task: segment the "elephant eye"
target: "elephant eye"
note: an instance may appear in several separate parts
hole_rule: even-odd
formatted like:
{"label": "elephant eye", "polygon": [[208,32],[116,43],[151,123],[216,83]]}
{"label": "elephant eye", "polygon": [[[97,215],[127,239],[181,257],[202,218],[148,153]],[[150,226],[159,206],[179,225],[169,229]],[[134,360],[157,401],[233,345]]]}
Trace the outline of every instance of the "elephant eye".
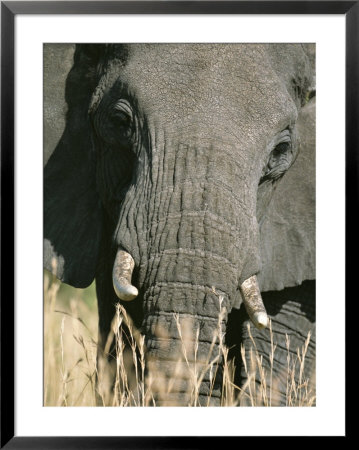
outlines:
{"label": "elephant eye", "polygon": [[267,164],[263,170],[261,179],[259,184],[267,180],[276,180],[282,176],[291,165],[294,161],[294,154],[293,149],[292,136],[291,131],[287,128],[280,133],[274,140],[271,144],[271,151],[268,160]]}
{"label": "elephant eye", "polygon": [[115,105],[111,112],[109,120],[109,124],[111,128],[113,133],[118,139],[121,143],[125,143],[125,141],[130,139],[134,131],[134,124],[133,111],[130,104],[127,100],[119,100]]}
{"label": "elephant eye", "polygon": [[136,127],[136,119],[132,108],[129,102],[125,99],[121,99],[115,103],[105,104],[100,110],[95,119],[95,126],[99,134],[104,141],[112,146],[122,145],[120,147],[129,147],[132,145]]}
{"label": "elephant eye", "polygon": [[132,120],[133,116],[133,112],[131,106],[127,100],[120,100],[115,104],[114,109],[113,116],[117,117],[119,121],[123,121],[125,124],[129,124]]}

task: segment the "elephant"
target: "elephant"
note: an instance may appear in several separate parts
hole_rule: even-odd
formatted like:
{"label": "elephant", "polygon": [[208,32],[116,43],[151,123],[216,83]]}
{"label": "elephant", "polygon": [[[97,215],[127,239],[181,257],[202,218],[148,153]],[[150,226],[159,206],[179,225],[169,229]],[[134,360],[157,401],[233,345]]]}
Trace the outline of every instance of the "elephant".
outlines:
{"label": "elephant", "polygon": [[[204,363],[210,350],[215,355],[222,336],[235,366],[235,383],[242,387],[246,381],[245,361],[241,357],[241,345],[248,349],[253,339],[266,367],[270,348],[269,318],[274,332],[280,335],[274,369],[280,380],[287,361],[286,335],[291,337],[289,353],[294,354],[296,347],[304,344],[308,331],[312,334],[307,353],[307,372],[315,362],[315,48],[312,44],[147,44],[76,44],[66,80],[65,97],[67,108],[62,136],[46,163],[44,171],[44,266],[63,282],[79,288],[87,287],[95,278],[99,317],[99,354],[105,349],[117,303],[123,305],[144,338],[147,359],[163,382],[172,380],[174,388],[165,398],[158,393],[157,405],[188,404],[188,378],[177,375],[174,355],[180,339],[178,321],[190,319],[189,340],[199,339],[196,351],[189,351],[187,364]],[[221,356],[214,381],[211,371],[205,371],[198,388],[199,404],[220,405],[224,362]],[[282,379],[276,387],[279,404],[285,404],[286,381]],[[213,340],[219,322],[221,333]],[[248,322],[256,326],[249,335]]]}

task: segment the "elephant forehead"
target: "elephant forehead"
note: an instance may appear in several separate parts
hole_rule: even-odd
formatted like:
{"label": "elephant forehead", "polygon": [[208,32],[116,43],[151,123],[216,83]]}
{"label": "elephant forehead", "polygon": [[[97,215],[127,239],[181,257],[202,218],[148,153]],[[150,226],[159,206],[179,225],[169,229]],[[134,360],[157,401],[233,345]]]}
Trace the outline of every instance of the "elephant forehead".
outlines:
{"label": "elephant forehead", "polygon": [[225,123],[231,127],[233,132],[254,135],[256,128],[261,136],[267,131],[271,133],[279,128],[287,126],[289,121],[295,120],[297,112],[295,105],[289,94],[283,81],[274,70],[265,46],[250,44],[134,44],[129,47],[129,58],[121,74],[121,80],[127,84],[138,100],[140,106],[149,119],[163,125],[168,124],[175,127],[198,123],[216,126]]}

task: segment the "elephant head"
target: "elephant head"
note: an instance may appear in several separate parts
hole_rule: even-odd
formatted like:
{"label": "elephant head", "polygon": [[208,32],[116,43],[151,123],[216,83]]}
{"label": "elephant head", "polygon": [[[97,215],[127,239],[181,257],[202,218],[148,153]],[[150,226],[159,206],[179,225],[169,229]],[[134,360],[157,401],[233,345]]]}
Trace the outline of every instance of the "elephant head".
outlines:
{"label": "elephant head", "polygon": [[[305,129],[296,125],[312,88],[313,74],[307,49],[301,44],[170,44],[76,45],[73,66],[67,77],[65,95],[68,108],[64,133],[45,167],[45,266],[63,281],[76,287],[87,287],[96,276],[99,307],[100,341],[106,339],[116,302],[123,301],[144,335],[148,357],[165,378],[174,377],[175,363],[172,357],[178,345],[178,326],[175,317],[192,319],[193,334],[197,333],[199,342],[196,357],[198,361],[206,360],[221,309],[221,328],[225,332],[229,312],[244,301],[253,321],[258,327],[267,325],[267,318],[260,296],[260,287],[270,290],[300,284],[303,280],[314,278],[312,242],[307,238],[311,225],[304,221],[287,226],[280,234],[281,211],[270,221],[271,199],[279,181],[285,186],[287,171],[296,160]],[[292,208],[303,207],[297,197],[300,187],[290,186],[287,199]],[[209,375],[205,374],[200,387],[199,398],[209,395]],[[215,404],[220,395],[220,385],[218,381],[211,392]],[[179,379],[176,393],[186,392],[185,381]],[[298,253],[298,235],[303,246]]]}

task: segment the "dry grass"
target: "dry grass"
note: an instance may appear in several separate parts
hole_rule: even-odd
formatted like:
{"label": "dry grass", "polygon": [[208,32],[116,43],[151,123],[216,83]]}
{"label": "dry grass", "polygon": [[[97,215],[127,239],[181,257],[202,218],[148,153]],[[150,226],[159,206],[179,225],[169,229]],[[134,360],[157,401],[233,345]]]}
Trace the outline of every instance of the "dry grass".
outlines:
{"label": "dry grass", "polygon": [[[154,366],[149,365],[145,360],[144,338],[136,331],[124,309],[118,304],[105,351],[106,355],[109,351],[111,343],[115,337],[116,349],[115,355],[109,365],[106,357],[100,357],[96,363],[97,347],[97,314],[93,287],[90,298],[82,298],[83,291],[62,287],[56,279],[45,273],[44,302],[44,406],[156,406],[159,399],[158,380],[161,380],[160,387],[164,399],[172,392],[176,377],[165,382]],[[273,375],[276,349],[275,336],[270,326],[271,350],[268,356],[270,368],[265,367],[249,328],[252,346],[247,352],[242,346],[241,353],[247,380],[242,389],[234,384],[234,363],[228,359],[228,350],[224,343],[224,336],[222,326],[225,310],[221,307],[217,326],[206,362],[196,360],[198,349],[198,330],[193,340],[193,329],[190,323],[175,316],[178,333],[181,338],[175,373],[185,375],[188,380],[188,406],[199,406],[199,388],[205,374],[210,372],[210,379],[214,381],[219,361],[224,363],[221,406],[276,406],[275,388],[277,383]],[[306,355],[310,339],[309,334],[303,347],[298,349],[295,357],[290,351],[290,337],[286,336],[287,355],[286,386],[286,406],[311,406],[315,404],[314,380],[306,379],[304,373]],[[126,333],[120,326],[123,322],[127,325]],[[216,345],[219,341],[219,354]],[[113,386],[111,379],[116,379]],[[208,406],[211,399],[209,395]]]}

